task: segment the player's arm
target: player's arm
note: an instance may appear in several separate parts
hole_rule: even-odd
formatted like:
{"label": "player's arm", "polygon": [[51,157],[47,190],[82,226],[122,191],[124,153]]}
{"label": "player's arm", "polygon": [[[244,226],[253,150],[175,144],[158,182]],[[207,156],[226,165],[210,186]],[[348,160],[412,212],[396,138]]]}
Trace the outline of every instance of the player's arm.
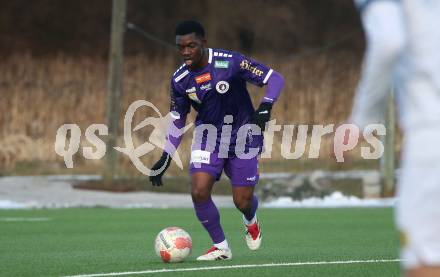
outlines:
{"label": "player's arm", "polygon": [[273,70],[271,76],[268,78],[266,92],[258,108],[253,115],[251,119],[251,123],[255,124],[260,127],[264,132],[266,124],[270,119],[271,110],[273,105],[277,99],[284,85],[284,79],[281,74]]}
{"label": "player's arm", "polygon": [[180,144],[183,137],[183,130],[186,123],[186,117],[190,109],[189,99],[180,93],[176,88],[173,82],[171,82],[171,100],[170,111],[172,116],[172,120],[170,125],[167,130],[166,139],[164,150],[159,160],[153,165],[152,170],[155,171],[163,168],[163,170],[158,174],[154,176],[150,176],[150,181],[153,186],[163,186],[162,177],[169,166],[171,162],[171,157],[175,152]]}
{"label": "player's arm", "polygon": [[260,87],[265,86],[267,87],[264,97],[262,99],[258,108],[253,115],[251,119],[251,123],[256,124],[264,131],[266,123],[270,120],[270,115],[273,104],[277,101],[285,82],[283,76],[279,73],[263,64],[249,58],[240,55],[237,61],[238,71],[241,77],[247,81]]}
{"label": "player's arm", "polygon": [[167,129],[165,146],[164,147],[164,153],[165,153],[171,156],[177,151],[177,149],[181,142],[183,137],[183,130],[185,126],[186,122],[186,114],[182,116],[174,112],[171,113],[172,117],[172,120],[170,125],[168,129]]}

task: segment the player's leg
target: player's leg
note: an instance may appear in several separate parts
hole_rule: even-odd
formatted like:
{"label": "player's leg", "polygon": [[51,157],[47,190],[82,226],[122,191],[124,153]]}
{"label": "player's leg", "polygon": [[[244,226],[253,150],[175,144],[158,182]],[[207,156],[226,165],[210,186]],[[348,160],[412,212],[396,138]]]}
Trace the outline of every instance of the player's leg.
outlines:
{"label": "player's leg", "polygon": [[258,221],[256,212],[258,207],[258,199],[254,192],[254,187],[248,186],[234,186],[233,189],[233,197],[234,203],[238,210],[242,212],[243,216],[243,220],[245,227],[245,239],[248,246],[250,250],[256,250],[260,247],[262,239],[262,234],[260,226]]}
{"label": "player's leg", "polygon": [[387,101],[386,100],[390,90],[395,69],[406,43],[405,32],[403,21],[403,12],[401,4],[397,1],[372,1],[362,11],[361,17],[364,30],[366,36],[367,46],[364,58],[362,72],[353,105],[353,110],[350,120],[363,129],[367,124],[381,122],[386,110]]}
{"label": "player's leg", "polygon": [[190,169],[192,180],[191,194],[196,215],[200,222],[209,234],[213,242],[213,246],[203,255],[197,258],[197,260],[223,260],[232,258],[232,254],[220,223],[220,216],[219,211],[216,206],[211,197],[212,188],[216,180],[219,178],[222,171],[223,164],[222,160],[217,159],[216,155],[211,153],[209,163],[196,165],[191,162]]}
{"label": "player's leg", "polygon": [[[402,159],[402,172],[399,178],[398,195],[399,200],[396,207],[397,219],[397,224],[400,231],[402,239],[401,246],[401,254],[404,268],[407,270],[407,275],[412,277],[431,276],[440,276],[440,240],[439,236],[440,232],[440,178],[439,174],[440,170],[440,151],[437,145],[440,138],[440,126],[435,130],[428,131],[418,130],[416,134],[407,136]],[[426,147],[427,151],[422,150]]]}
{"label": "player's leg", "polygon": [[407,271],[407,276],[413,277],[440,276],[440,154],[438,143],[440,139],[440,66],[440,35],[437,29],[440,24],[440,1],[412,0],[403,1],[407,21],[409,46],[408,58],[410,71],[405,77],[405,89],[400,100],[401,119],[405,137],[404,151],[402,157],[402,172],[398,186],[399,199],[397,209],[397,223],[405,239],[402,245],[402,252],[403,264]]}
{"label": "player's leg", "polygon": [[258,198],[254,194],[254,186],[235,186],[232,188],[233,196],[233,200],[236,208],[242,212],[245,222],[249,225],[255,223],[256,219],[256,213],[258,206]]}
{"label": "player's leg", "polygon": [[233,197],[233,200],[236,207],[243,215],[243,220],[245,227],[246,234],[245,237],[248,247],[252,250],[256,250],[260,247],[262,238],[261,229],[258,221],[256,212],[258,207],[258,198],[254,193],[254,189],[259,180],[258,167],[258,161],[257,157],[250,159],[239,159],[238,156],[227,160],[225,167],[225,172],[231,180]]}

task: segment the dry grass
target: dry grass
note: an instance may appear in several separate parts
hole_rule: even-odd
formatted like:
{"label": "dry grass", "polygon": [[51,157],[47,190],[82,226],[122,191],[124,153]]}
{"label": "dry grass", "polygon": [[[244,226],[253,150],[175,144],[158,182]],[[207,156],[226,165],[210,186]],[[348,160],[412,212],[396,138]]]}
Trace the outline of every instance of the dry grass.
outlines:
{"label": "dry grass", "polygon": [[[94,60],[84,57],[72,57],[61,55],[43,59],[36,58],[26,54],[11,56],[3,62],[0,68],[0,115],[0,168],[12,167],[19,161],[41,161],[47,163],[64,163],[53,149],[56,131],[63,123],[77,123],[84,133],[87,126],[93,123],[105,123],[107,63],[105,60]],[[352,98],[359,72],[359,58],[349,53],[340,52],[331,54],[321,53],[307,56],[280,59],[273,56],[257,56],[256,58],[272,66],[283,74],[287,82],[282,95],[272,114],[280,124],[325,124],[341,122],[347,116],[350,110]],[[175,62],[173,58],[138,56],[125,57],[124,86],[121,109],[123,113],[134,100],[145,99],[155,104],[164,115],[169,109],[169,79],[175,68]],[[79,166],[101,166],[101,161],[85,161],[78,152],[74,163]],[[135,169],[125,157],[121,157],[121,167],[126,174],[136,174]],[[180,152],[186,162],[189,157],[188,152],[191,136],[187,135]],[[274,160],[281,160],[279,142],[279,137],[274,147]],[[261,98],[263,92],[251,87],[254,102]],[[149,136],[148,131],[138,133],[136,139],[141,142]],[[140,122],[147,114],[137,113],[134,121]],[[157,152],[148,157],[150,163],[161,153]],[[180,171],[175,168],[171,170],[177,175]],[[324,147],[320,155],[327,156]]]}

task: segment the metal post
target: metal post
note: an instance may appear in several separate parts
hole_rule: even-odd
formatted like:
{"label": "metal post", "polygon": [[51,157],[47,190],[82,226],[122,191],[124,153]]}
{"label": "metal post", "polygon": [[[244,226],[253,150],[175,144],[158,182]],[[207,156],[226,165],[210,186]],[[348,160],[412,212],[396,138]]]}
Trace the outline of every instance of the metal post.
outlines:
{"label": "metal post", "polygon": [[384,138],[384,154],[381,160],[381,172],[383,180],[383,196],[390,196],[394,193],[395,179],[395,134],[396,128],[395,115],[394,92],[393,88],[390,92],[388,102],[388,107],[386,115],[386,119],[385,123],[387,132]]}

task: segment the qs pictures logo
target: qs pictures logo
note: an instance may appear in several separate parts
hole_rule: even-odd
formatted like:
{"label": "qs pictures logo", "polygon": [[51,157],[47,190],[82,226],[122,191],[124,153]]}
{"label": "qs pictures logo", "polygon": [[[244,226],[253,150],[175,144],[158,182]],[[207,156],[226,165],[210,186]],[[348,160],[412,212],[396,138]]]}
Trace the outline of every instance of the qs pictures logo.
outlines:
{"label": "qs pictures logo", "polygon": [[[166,131],[172,123],[173,116],[170,112],[164,118],[158,109],[150,102],[143,100],[139,100],[132,103],[129,107],[124,117],[124,127],[123,140],[126,147],[114,147],[114,149],[128,156],[135,167],[143,174],[149,176],[155,176],[161,172],[163,168],[153,171],[142,163],[141,158],[157,148],[164,150],[164,144]],[[64,161],[67,168],[73,168],[73,156],[79,151],[81,139],[81,128],[76,124],[63,124],[57,131],[55,145],[55,152],[64,158]],[[83,146],[82,151],[84,158],[96,160],[104,157],[107,149],[105,142],[99,136],[108,136],[108,126],[104,124],[92,124],[86,130],[84,134],[86,139],[96,150],[89,146]],[[148,140],[139,146],[135,147],[132,133],[150,125],[154,127]],[[132,128],[132,122],[136,111],[142,107],[148,107],[154,110],[158,117],[148,117]],[[172,158],[181,169],[184,169],[179,155],[175,148],[170,150],[173,152]],[[192,127],[192,123],[177,131],[185,132]],[[67,136],[70,131],[70,137]],[[171,144],[167,147],[173,147]]]}

